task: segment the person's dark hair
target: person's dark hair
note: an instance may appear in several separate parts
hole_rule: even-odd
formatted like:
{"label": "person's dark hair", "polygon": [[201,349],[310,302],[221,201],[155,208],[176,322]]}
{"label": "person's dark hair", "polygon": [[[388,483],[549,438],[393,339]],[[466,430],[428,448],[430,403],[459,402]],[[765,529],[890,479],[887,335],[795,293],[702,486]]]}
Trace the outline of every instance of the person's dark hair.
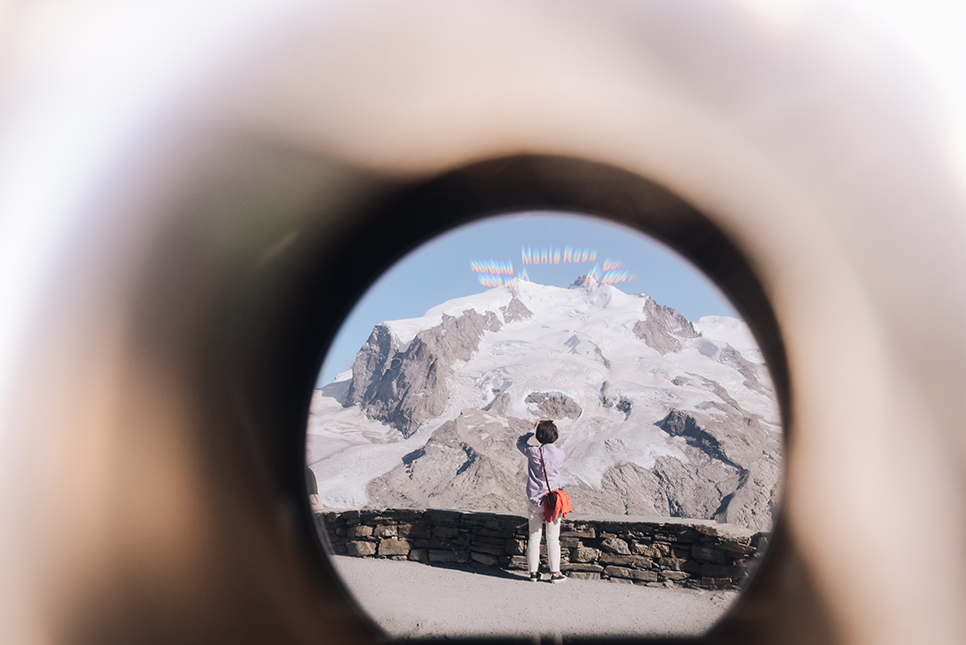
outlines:
{"label": "person's dark hair", "polygon": [[553,443],[558,439],[558,431],[554,423],[550,420],[543,420],[538,423],[535,432],[536,439],[542,444]]}

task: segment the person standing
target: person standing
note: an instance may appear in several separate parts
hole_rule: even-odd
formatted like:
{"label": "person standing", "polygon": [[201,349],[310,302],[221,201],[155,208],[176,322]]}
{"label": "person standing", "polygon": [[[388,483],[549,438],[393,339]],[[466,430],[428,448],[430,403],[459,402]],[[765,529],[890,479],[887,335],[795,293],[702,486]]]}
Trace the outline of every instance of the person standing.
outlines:
{"label": "person standing", "polygon": [[[527,561],[531,581],[539,581],[540,548],[542,529],[545,522],[543,503],[548,491],[561,488],[561,472],[565,456],[564,452],[553,444],[558,438],[558,431],[554,423],[548,419],[535,423],[535,432],[528,432],[517,439],[517,447],[528,459],[528,476],[526,490],[529,504],[528,513],[529,537],[527,548]],[[546,522],[547,530],[547,550],[552,583],[558,583],[567,580],[560,572],[560,549],[559,538],[561,517],[551,522]]]}

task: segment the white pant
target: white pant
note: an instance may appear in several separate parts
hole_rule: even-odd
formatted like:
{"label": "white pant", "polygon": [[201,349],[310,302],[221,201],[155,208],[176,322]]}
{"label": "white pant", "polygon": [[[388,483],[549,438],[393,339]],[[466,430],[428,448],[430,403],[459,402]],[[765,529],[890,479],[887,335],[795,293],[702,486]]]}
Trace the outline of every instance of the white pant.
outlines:
{"label": "white pant", "polygon": [[[530,503],[528,520],[529,528],[529,539],[527,547],[527,554],[528,568],[531,574],[537,572],[539,568],[541,535],[544,522],[544,507]],[[561,518],[559,516],[555,521],[547,523],[547,547],[550,570],[555,573],[560,571],[560,546],[559,539]]]}

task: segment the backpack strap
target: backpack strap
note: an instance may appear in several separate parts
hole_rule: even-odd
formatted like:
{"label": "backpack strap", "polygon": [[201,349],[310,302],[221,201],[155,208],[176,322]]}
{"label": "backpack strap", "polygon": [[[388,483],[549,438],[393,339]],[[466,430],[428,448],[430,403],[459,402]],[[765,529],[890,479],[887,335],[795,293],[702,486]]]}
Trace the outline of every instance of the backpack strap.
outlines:
{"label": "backpack strap", "polygon": [[539,447],[541,463],[546,484],[547,484],[548,494],[551,492],[551,486],[550,486],[542,450],[543,446],[542,445]]}

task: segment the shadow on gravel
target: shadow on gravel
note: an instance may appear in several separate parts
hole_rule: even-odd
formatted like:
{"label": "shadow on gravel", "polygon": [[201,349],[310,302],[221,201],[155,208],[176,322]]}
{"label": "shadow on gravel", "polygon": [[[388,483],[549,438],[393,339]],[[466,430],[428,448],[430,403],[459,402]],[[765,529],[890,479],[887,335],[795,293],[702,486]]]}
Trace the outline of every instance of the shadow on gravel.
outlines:
{"label": "shadow on gravel", "polygon": [[425,562],[424,565],[436,568],[453,570],[511,580],[517,580],[523,582],[530,582],[523,574],[516,574],[506,570],[477,563],[468,563],[464,564],[435,562]]}

